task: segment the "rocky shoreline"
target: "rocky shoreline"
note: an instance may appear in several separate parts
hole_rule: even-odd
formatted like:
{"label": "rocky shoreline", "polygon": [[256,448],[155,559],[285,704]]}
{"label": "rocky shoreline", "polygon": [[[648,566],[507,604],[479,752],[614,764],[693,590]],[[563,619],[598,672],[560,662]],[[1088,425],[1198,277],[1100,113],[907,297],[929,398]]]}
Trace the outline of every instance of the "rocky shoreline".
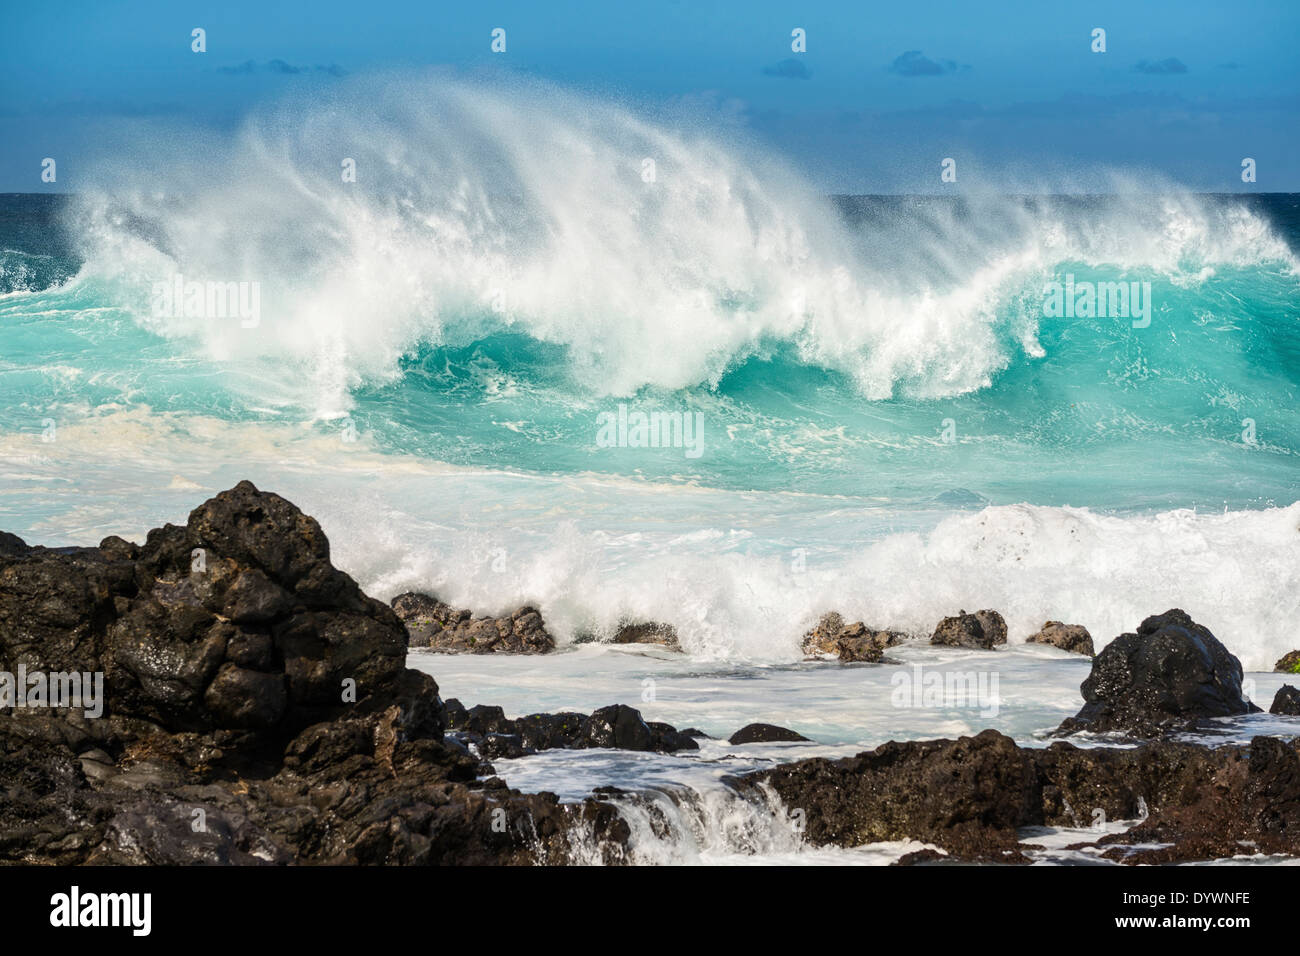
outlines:
{"label": "rocky shoreline", "polygon": [[[96,714],[82,685],[75,707],[38,699],[0,708],[0,862],[76,864],[557,864],[571,861],[578,843],[610,864],[629,860],[629,827],[607,792],[563,804],[553,793],[521,793],[494,776],[491,762],[557,748],[611,748],[668,753],[696,750],[701,732],[644,720],[637,710],[617,702],[590,713],[533,714],[510,719],[500,707],[441,700],[435,679],[405,665],[411,645],[468,653],[547,653],[555,646],[536,608],[479,619],[427,595],[403,594],[390,606],[367,595],[330,561],[329,544],[316,521],[286,500],[243,482],[196,507],[184,525],[154,529],[141,546],[111,537],[94,548],[40,548],[0,532],[0,669],[7,673],[103,676]],[[1097,817],[1142,822],[1095,841],[1104,857],[1125,863],[1203,860],[1253,853],[1300,854],[1300,758],[1294,742],[1261,735],[1245,746],[1207,747],[1170,738],[1215,717],[1248,713],[1240,664],[1210,632],[1174,609],[1111,642],[1094,658],[1081,711],[1057,732],[1113,735],[1130,746],[1023,748],[993,729],[956,740],[892,742],[852,758],[806,759],[727,780],[737,795],[759,801],[769,793],[803,814],[807,844],[843,846],[911,838],[937,847],[902,861],[1027,862],[1024,827],[1089,825]],[[805,653],[855,664],[876,662],[907,636],[828,615],[805,637]],[[995,610],[944,618],[931,643],[991,650],[1006,641],[1006,624]],[[1034,640],[1092,656],[1092,639],[1081,627],[1048,621]],[[676,646],[676,633],[654,622],[627,622],[614,639]],[[785,728],[753,723],[731,736],[734,743],[804,739]],[[1296,714],[1300,691],[1280,690],[1272,712]]]}
{"label": "rocky shoreline", "polygon": [[1093,843],[1108,860],[1132,864],[1185,862],[1254,854],[1295,854],[1300,851],[1300,760],[1293,744],[1269,737],[1256,737],[1248,747],[1212,747],[1158,740],[1135,749],[1079,748],[1060,741],[1045,749],[1022,748],[995,730],[967,738],[885,744],[873,751],[841,760],[810,759],[730,781],[741,792],[768,785],[787,806],[803,808],[807,825],[805,840],[815,845],[852,846],[884,840],[916,839],[940,848],[904,857],[902,863],[945,861],[1026,863],[1034,841],[1021,839],[1018,829],[1039,826],[1086,828],[1102,821],[1142,820],[1126,832],[1101,836]]}

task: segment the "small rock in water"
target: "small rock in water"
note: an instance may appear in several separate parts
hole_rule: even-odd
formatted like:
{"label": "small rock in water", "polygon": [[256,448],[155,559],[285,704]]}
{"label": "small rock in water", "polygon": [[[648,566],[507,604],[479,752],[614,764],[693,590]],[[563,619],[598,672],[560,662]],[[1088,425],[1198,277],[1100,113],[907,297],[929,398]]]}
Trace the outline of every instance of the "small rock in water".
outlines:
{"label": "small rock in water", "polygon": [[672,625],[656,622],[625,622],[620,625],[610,641],[615,644],[649,643],[674,648],[679,648],[677,632]]}
{"label": "small rock in water", "polygon": [[588,715],[570,712],[552,714],[540,713],[509,720],[500,706],[480,705],[466,709],[459,700],[452,698],[443,703],[444,725],[457,732],[462,743],[477,745],[484,758],[516,757],[551,749],[611,748],[640,751],[672,752],[699,749],[693,737],[665,723],[644,721],[639,711],[626,705],[609,705]]}
{"label": "small rock in water", "polygon": [[873,663],[881,661],[884,650],[907,640],[907,635],[902,632],[872,629],[860,621],[846,625],[841,615],[834,611],[823,616],[815,627],[805,635],[802,645],[803,653],[812,656],[835,656],[842,662],[868,662]]}
{"label": "small rock in water", "polygon": [[1284,685],[1277,692],[1269,710],[1269,714],[1292,716],[1300,716],[1300,689],[1290,685]]}
{"label": "small rock in water", "polygon": [[944,618],[936,628],[930,640],[932,645],[981,649],[991,649],[997,645],[1007,643],[1007,629],[1005,621],[999,612],[985,609],[970,615],[963,610],[956,616]]}
{"label": "small rock in water", "polygon": [[1068,625],[1058,621],[1047,621],[1038,632],[1027,638],[1027,643],[1050,645],[1066,651],[1082,654],[1091,657],[1095,655],[1091,634],[1082,625]]}
{"label": "small rock in water", "polygon": [[443,653],[498,653],[531,654],[546,653],[556,648],[554,639],[546,630],[540,613],[530,606],[521,607],[510,615],[497,618],[485,617],[473,618],[470,610],[454,608],[431,596],[414,592],[408,592],[394,597],[390,606],[407,627],[411,647],[427,647]]}
{"label": "small rock in water", "polygon": [[788,742],[808,741],[808,738],[788,729],[765,723],[752,723],[744,727],[731,736],[728,742],[734,745],[765,742]]}

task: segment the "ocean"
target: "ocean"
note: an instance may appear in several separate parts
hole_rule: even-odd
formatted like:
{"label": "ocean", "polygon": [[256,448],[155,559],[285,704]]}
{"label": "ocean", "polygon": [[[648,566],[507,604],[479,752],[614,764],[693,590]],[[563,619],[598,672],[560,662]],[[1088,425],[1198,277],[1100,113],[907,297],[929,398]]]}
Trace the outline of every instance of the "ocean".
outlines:
{"label": "ocean", "polygon": [[[381,599],[415,589],[482,614],[535,605],[562,648],[547,659],[410,655],[451,697],[504,706],[508,714],[628,702],[653,718],[723,736],[752,719],[785,724],[816,741],[681,757],[561,751],[501,764],[509,784],[579,796],[595,784],[694,787],[702,796],[668,850],[647,836],[643,852],[672,862],[799,855],[784,833],[734,836],[716,775],[756,763],[996,726],[1030,745],[1077,708],[1087,661],[1022,643],[1049,618],[1087,626],[1099,647],[1154,613],[1181,606],[1240,657],[1264,706],[1280,682],[1271,665],[1295,646],[1300,609],[1300,194],[1206,195],[1116,174],[1108,192],[1067,197],[979,187],[933,196],[825,196],[756,145],[657,125],[616,107],[565,95],[506,97],[449,84],[424,97],[386,87],[363,120],[339,107],[262,114],[216,144],[183,137],[149,144],[69,195],[0,195],[0,528],[42,545],[94,544],[111,533],[135,540],[242,478],[287,497],[322,522],[336,563]],[[900,709],[888,700],[896,667],[991,667],[988,654],[905,646],[890,666],[804,663],[800,637],[825,611],[926,637],[940,618],[961,609],[997,608],[1010,625],[998,714]],[[676,627],[683,653],[605,645],[621,621],[660,621]],[[1224,726],[1229,736],[1272,719],[1260,714]]]}

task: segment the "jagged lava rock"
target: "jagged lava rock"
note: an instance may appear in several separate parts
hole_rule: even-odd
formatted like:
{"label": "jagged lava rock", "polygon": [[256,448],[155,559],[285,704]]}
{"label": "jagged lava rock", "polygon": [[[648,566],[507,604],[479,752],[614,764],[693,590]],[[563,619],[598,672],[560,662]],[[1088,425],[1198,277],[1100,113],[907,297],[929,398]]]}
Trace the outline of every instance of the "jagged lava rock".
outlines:
{"label": "jagged lava rock", "polygon": [[656,622],[621,622],[610,641],[615,644],[626,644],[649,643],[679,649],[679,642],[676,630],[672,625]]}
{"label": "jagged lava rock", "polygon": [[1008,629],[1000,612],[986,609],[970,614],[962,610],[958,615],[944,618],[937,626],[930,639],[932,645],[986,649],[991,649],[997,645],[1006,643]]}
{"label": "jagged lava rock", "polygon": [[608,748],[671,753],[681,750],[695,750],[699,748],[693,737],[665,723],[644,721],[639,711],[626,705],[610,705],[587,715],[579,713],[533,714],[514,719],[507,718],[501,707],[480,705],[467,709],[454,697],[445,703],[445,722],[447,727],[458,732],[465,743],[475,745],[487,756],[520,756],[548,749]]}
{"label": "jagged lava rock", "polygon": [[1076,716],[1062,723],[1057,734],[1078,732],[1119,733],[1142,737],[1195,727],[1203,719],[1248,713],[1259,710],[1242,697],[1242,665],[1207,628],[1195,623],[1183,610],[1176,608],[1144,620],[1136,632],[1120,635],[1094,658],[1090,674],[1080,687],[1086,703]]}
{"label": "jagged lava rock", "polygon": [[1066,651],[1085,655],[1091,657],[1095,655],[1092,637],[1085,627],[1078,625],[1068,625],[1058,621],[1047,621],[1040,630],[1026,639],[1027,643],[1050,645]]}
{"label": "jagged lava rock", "polygon": [[[889,742],[869,752],[842,759],[811,758],[727,780],[738,792],[760,796],[769,787],[786,806],[804,811],[804,837],[811,845],[857,846],[872,842],[910,839],[935,844],[950,854],[949,860],[1007,863],[1031,863],[1018,830],[1027,827],[1088,827],[1098,810],[1109,820],[1141,820],[1132,830],[1100,836],[1095,842],[1109,859],[1126,864],[1163,863],[1226,858],[1248,852],[1297,854],[1300,850],[1300,759],[1295,742],[1256,736],[1249,745],[1214,748],[1159,739],[1134,748],[1080,748],[1059,741],[1046,748],[1022,748],[997,731],[986,730],[975,736],[951,740]],[[900,862],[925,862],[934,858],[920,855]]]}
{"label": "jagged lava rock", "polygon": [[882,661],[884,650],[907,640],[907,635],[902,632],[872,629],[862,622],[846,624],[838,612],[829,612],[820,619],[817,625],[804,636],[801,647],[805,654],[811,656],[833,656],[846,663],[859,662],[875,663]]}
{"label": "jagged lava rock", "polygon": [[526,606],[500,618],[484,617],[474,618],[470,610],[454,608],[431,596],[415,592],[408,592],[393,598],[391,607],[409,630],[411,647],[427,647],[443,653],[493,653],[538,654],[555,650],[555,639],[546,629],[540,613],[534,608]]}
{"label": "jagged lava rock", "polygon": [[356,701],[362,704],[376,695],[389,699],[402,683],[437,688],[430,678],[405,677],[406,634],[389,607],[363,594],[353,579],[330,564],[328,543],[318,524],[286,500],[243,482],[194,509],[185,526],[168,525],[150,532],[143,547],[110,537],[98,548],[30,549],[0,566],[0,660],[43,670],[104,671],[107,716],[148,720],[176,730],[267,729],[283,724],[285,733],[342,712],[344,680],[354,681]]}

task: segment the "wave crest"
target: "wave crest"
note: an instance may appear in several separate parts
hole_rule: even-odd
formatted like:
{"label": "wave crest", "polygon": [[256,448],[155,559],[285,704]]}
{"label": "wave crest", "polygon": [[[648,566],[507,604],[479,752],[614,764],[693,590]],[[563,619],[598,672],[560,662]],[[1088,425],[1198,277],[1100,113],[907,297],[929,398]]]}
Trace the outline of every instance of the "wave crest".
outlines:
{"label": "wave crest", "polygon": [[[1156,200],[1119,178],[1104,211],[1084,204],[966,193],[960,205],[901,200],[889,216],[858,224],[757,144],[729,142],[703,127],[667,128],[611,103],[529,82],[468,85],[451,77],[387,77],[356,81],[329,104],[286,103],[250,117],[232,146],[161,134],[123,162],[137,185],[143,168],[150,189],[131,188],[103,169],[104,189],[87,193],[78,215],[87,265],[82,277],[107,278],[141,323],[167,337],[198,341],[210,359],[266,361],[294,381],[294,399],[326,417],[347,410],[355,387],[396,378],[402,356],[421,344],[464,344],[505,328],[566,347],[569,374],[584,391],[625,396],[646,385],[674,389],[715,384],[730,367],[778,342],[795,344],[803,361],[849,374],[864,397],[941,397],[981,389],[1020,352],[1039,356],[1037,285],[1061,263],[1078,262],[1196,283],[1219,266],[1279,261],[1294,272],[1296,259],[1262,219],[1244,207],[1167,191]],[[148,307],[149,289],[179,271],[189,278],[261,283],[264,321],[255,331],[206,319],[154,317]],[[340,163],[356,160],[357,182],[342,182]]]}

